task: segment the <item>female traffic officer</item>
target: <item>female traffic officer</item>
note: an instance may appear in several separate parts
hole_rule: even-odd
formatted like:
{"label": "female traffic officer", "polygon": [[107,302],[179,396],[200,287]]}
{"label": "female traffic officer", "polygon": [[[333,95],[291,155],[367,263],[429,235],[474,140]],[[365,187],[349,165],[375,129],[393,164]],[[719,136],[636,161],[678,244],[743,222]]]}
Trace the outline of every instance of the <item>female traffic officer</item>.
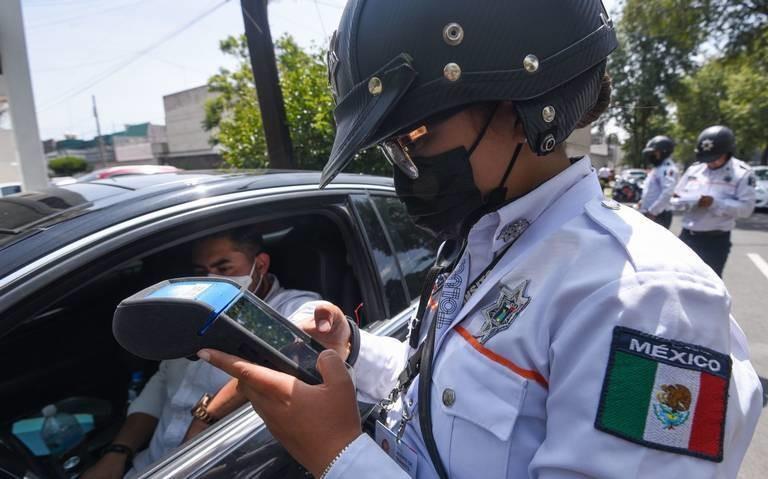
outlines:
{"label": "female traffic officer", "polygon": [[[304,328],[329,348],[317,362],[325,382],[317,387],[216,351],[202,350],[200,356],[240,379],[240,386],[275,436],[314,476],[354,478],[371,477],[735,477],[753,432],[761,406],[760,383],[749,361],[744,335],[729,314],[729,296],[721,280],[675,237],[631,209],[605,200],[589,158],[568,159],[562,143],[576,127],[589,125],[605,108],[611,91],[604,64],[617,43],[613,26],[599,0],[504,0],[473,2],[461,0],[349,0],[329,54],[329,76],[336,99],[337,137],[321,183],[326,184],[362,149],[379,143],[394,166],[395,188],[416,223],[446,238],[406,343],[357,331],[334,305],[320,304],[309,317]],[[341,360],[353,363],[358,398],[381,402],[384,409],[375,439],[361,433],[352,380]]]}

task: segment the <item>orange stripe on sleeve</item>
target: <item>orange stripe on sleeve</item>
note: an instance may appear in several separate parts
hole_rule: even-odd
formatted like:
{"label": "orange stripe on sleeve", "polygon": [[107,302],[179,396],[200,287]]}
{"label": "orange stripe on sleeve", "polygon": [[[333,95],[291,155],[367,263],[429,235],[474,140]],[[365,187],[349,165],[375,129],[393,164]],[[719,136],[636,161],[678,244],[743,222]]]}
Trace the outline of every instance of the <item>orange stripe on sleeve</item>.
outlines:
{"label": "orange stripe on sleeve", "polygon": [[489,359],[509,369],[515,373],[523,377],[534,381],[546,389],[548,389],[548,382],[541,374],[535,371],[521,368],[510,361],[484,346],[465,329],[461,326],[456,326],[454,329],[475,349]]}

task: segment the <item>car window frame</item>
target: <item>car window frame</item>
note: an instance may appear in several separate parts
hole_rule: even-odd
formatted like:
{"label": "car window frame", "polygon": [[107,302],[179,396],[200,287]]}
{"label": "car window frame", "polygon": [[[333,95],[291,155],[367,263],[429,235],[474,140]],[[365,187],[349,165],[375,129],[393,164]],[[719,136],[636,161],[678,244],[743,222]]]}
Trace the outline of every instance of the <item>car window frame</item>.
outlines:
{"label": "car window frame", "polygon": [[[148,237],[163,229],[170,230],[177,225],[181,225],[223,212],[256,207],[260,204],[279,201],[307,200],[309,192],[313,198],[339,197],[338,205],[342,208],[349,194],[360,191],[371,185],[337,185],[320,191],[315,184],[313,188],[295,187],[281,187],[223,195],[178,205],[160,210],[125,221],[65,245],[0,279],[0,335],[6,334],[22,321],[36,314],[32,309],[42,310],[55,301],[42,298],[39,294],[42,290],[46,296],[64,296],[60,292],[63,288],[57,282],[83,267],[102,261],[114,252],[120,252],[122,248]],[[29,303],[31,298],[47,305],[39,308]],[[366,274],[359,280],[371,283]],[[370,306],[375,309],[375,302]],[[115,261],[114,267],[120,262]],[[388,190],[392,188],[380,187]],[[170,244],[163,247],[174,246]]]}

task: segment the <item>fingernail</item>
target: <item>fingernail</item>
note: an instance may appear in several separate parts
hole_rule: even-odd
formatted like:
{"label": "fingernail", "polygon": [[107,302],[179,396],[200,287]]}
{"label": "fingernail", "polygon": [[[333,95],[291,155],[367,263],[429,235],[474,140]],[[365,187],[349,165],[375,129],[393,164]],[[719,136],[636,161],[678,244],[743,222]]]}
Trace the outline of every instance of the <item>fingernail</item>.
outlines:
{"label": "fingernail", "polygon": [[329,332],[331,328],[330,322],[328,321],[319,321],[317,327],[319,332]]}
{"label": "fingernail", "polygon": [[197,356],[201,359],[207,362],[209,362],[210,358],[210,353],[206,350],[204,349],[197,352]]}

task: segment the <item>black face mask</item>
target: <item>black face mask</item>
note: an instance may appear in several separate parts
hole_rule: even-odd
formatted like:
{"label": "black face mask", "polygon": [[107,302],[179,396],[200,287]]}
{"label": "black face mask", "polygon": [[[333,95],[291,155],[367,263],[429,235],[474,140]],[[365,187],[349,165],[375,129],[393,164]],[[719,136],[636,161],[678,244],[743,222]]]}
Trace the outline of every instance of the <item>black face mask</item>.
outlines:
{"label": "black face mask", "polygon": [[430,157],[417,157],[411,158],[420,173],[416,180],[409,179],[399,168],[394,168],[394,181],[397,195],[405,204],[408,212],[416,225],[431,232],[440,240],[464,237],[473,223],[484,214],[498,208],[506,199],[506,190],[503,186],[522,148],[522,144],[518,145],[498,188],[484,198],[474,182],[470,158],[482,139],[495,114],[495,110],[469,150],[462,146]]}
{"label": "black face mask", "polygon": [[469,158],[471,153],[462,146],[428,158],[412,158],[419,171],[419,176],[415,181],[409,178],[397,168],[394,169],[394,179],[397,195],[405,204],[409,215],[418,226],[429,231],[442,240],[461,236],[463,220],[483,206],[482,196],[475,184]]}

